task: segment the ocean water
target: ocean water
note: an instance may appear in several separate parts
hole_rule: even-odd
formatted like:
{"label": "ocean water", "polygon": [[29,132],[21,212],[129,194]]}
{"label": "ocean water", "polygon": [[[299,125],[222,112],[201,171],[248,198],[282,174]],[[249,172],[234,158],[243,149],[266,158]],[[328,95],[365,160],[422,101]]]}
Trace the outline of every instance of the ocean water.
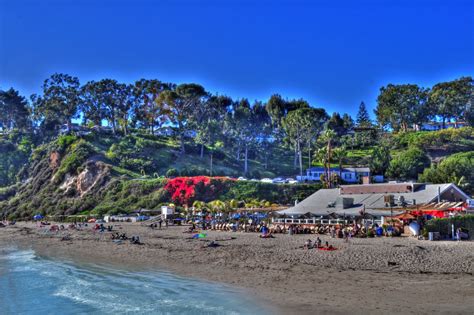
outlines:
{"label": "ocean water", "polygon": [[89,264],[82,264],[39,257],[31,250],[10,250],[0,250],[0,315],[13,314],[269,314],[268,310],[259,304],[257,300],[232,287],[209,282],[181,277],[166,272],[144,271],[133,271]]}

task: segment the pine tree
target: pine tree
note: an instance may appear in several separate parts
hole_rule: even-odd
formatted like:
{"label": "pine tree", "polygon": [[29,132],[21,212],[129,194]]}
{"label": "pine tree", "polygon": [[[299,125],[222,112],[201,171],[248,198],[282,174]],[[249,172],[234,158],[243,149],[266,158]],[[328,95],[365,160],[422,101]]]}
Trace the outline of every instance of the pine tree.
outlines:
{"label": "pine tree", "polygon": [[356,121],[358,126],[365,127],[370,126],[371,124],[371,122],[370,117],[364,102],[361,102],[358,112]]}

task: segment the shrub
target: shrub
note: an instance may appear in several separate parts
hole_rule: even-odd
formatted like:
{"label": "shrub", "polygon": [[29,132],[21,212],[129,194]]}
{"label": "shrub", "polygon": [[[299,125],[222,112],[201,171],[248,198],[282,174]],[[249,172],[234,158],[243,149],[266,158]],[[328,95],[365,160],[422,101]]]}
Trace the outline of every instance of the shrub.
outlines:
{"label": "shrub", "polygon": [[57,140],[57,143],[60,149],[63,151],[69,147],[71,145],[77,140],[77,137],[73,135],[61,135],[63,136],[59,136]]}
{"label": "shrub", "polygon": [[459,186],[468,193],[474,193],[474,150],[469,152],[466,152],[454,154],[444,159],[437,165],[433,165],[429,168],[425,169],[423,173],[420,175],[419,180],[423,182],[440,183],[446,183],[453,182]]}
{"label": "shrub", "polygon": [[436,131],[430,131],[408,132],[400,133],[396,135],[396,139],[398,143],[399,147],[416,147],[424,149],[434,146],[438,147],[440,144],[459,145],[465,144],[466,140],[474,140],[474,127],[465,127],[463,128],[456,128],[444,129]]}
{"label": "shrub", "polygon": [[164,188],[169,192],[172,201],[180,205],[191,205],[193,201],[198,200],[207,202],[218,198],[229,189],[230,183],[234,182],[234,180],[218,177],[197,176],[193,177],[179,177],[169,180]]}
{"label": "shrub", "polygon": [[94,153],[94,148],[89,144],[83,140],[81,140],[71,147],[71,151],[64,157],[58,170],[55,176],[56,182],[60,182],[63,178],[65,174],[70,173],[77,173],[77,169],[86,161],[88,157]]}
{"label": "shrub", "polygon": [[392,178],[409,179],[416,179],[419,173],[423,171],[425,167],[429,166],[430,160],[422,150],[417,148],[411,148],[401,153],[393,158],[390,162],[389,167],[387,171],[387,175]]}
{"label": "shrub", "polygon": [[440,232],[441,235],[446,236],[451,235],[452,231],[452,226],[454,223],[454,229],[461,228],[468,229],[471,240],[474,236],[474,215],[466,215],[464,216],[458,216],[451,218],[446,218],[434,219],[427,221],[425,225],[425,229],[429,232]]}
{"label": "shrub", "polygon": [[166,177],[174,177],[178,176],[178,172],[175,168],[171,168],[167,170],[166,173]]}

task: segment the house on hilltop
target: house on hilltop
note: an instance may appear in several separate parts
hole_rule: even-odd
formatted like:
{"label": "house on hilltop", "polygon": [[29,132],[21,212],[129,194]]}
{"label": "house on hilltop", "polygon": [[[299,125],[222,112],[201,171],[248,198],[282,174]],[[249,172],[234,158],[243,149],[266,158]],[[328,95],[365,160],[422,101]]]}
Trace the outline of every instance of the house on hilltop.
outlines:
{"label": "house on hilltop", "polygon": [[[343,167],[342,171],[338,168],[330,168],[330,176],[334,174],[340,177],[343,182],[348,183],[355,183],[364,182],[364,179],[367,179],[367,184],[371,175],[371,170],[367,167]],[[321,181],[321,176],[325,174],[325,169],[322,167],[313,167],[306,170],[306,176],[297,176],[297,181]],[[375,182],[383,182],[383,176],[379,175],[373,178]]]}
{"label": "house on hilltop", "polygon": [[417,124],[413,126],[413,129],[417,131],[435,131],[444,129],[448,129],[455,128],[455,129],[469,126],[468,122],[462,121],[456,121],[452,122],[448,121],[449,122],[445,122],[444,127],[442,122],[429,122],[418,125]]}

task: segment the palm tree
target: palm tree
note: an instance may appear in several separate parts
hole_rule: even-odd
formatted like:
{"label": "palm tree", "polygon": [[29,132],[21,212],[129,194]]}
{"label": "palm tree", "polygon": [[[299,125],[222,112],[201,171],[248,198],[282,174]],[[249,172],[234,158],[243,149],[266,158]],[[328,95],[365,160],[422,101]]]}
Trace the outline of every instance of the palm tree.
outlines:
{"label": "palm tree", "polygon": [[219,200],[216,200],[212,201],[207,204],[213,213],[223,212],[224,211],[228,209],[227,204],[223,201]]}
{"label": "palm tree", "polygon": [[348,153],[345,147],[343,146],[339,147],[338,147],[333,150],[334,159],[337,161],[338,161],[339,167],[339,173],[342,177],[342,171],[343,167],[342,166],[344,161],[347,156],[347,152]]}
{"label": "palm tree", "polygon": [[194,200],[192,207],[193,205],[193,209],[199,210],[201,212],[206,209],[206,204],[205,202],[196,200],[195,202]]}
{"label": "palm tree", "polygon": [[331,177],[330,170],[330,165],[332,158],[333,153],[332,150],[332,143],[336,136],[336,133],[331,129],[326,129],[320,138],[324,143],[327,143],[326,147],[327,149],[326,154],[327,152],[327,157],[326,162],[327,166],[327,179],[329,188],[331,188],[330,177]]}
{"label": "palm tree", "polygon": [[327,178],[328,180],[327,174],[327,170],[328,158],[327,149],[326,147],[322,147],[316,151],[315,158],[317,160],[323,165],[324,171],[324,175],[322,179],[321,179],[326,185],[326,187],[328,187],[327,184],[328,183]]}

